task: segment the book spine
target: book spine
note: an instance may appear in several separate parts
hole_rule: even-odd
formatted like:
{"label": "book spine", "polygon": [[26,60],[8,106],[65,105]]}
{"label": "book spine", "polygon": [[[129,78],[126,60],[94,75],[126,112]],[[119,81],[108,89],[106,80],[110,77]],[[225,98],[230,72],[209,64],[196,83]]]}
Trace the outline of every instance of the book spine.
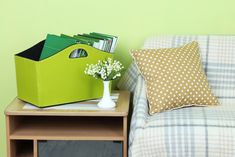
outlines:
{"label": "book spine", "polygon": [[109,42],[109,44],[107,45],[109,45],[107,49],[108,52],[113,53],[115,50],[117,43],[117,39],[119,39],[115,36],[110,35],[106,34],[96,33],[97,32],[93,32],[89,34],[92,34],[90,35],[101,37],[99,38],[104,38],[108,40]]}
{"label": "book spine", "polygon": [[112,54],[115,50],[117,43],[117,37],[114,37],[113,40],[111,47],[110,53],[111,52]]}

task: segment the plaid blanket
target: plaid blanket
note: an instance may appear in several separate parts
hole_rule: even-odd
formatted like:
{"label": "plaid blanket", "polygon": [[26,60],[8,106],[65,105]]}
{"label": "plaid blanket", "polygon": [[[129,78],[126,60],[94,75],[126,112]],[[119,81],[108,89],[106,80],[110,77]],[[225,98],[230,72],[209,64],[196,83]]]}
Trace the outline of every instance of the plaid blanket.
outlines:
{"label": "plaid blanket", "polygon": [[134,63],[132,63],[118,84],[119,88],[129,90],[134,93],[133,106],[133,112],[131,122],[129,137],[129,157],[199,157],[231,157],[235,156],[235,72],[235,36],[175,36],[173,37],[167,36],[161,37],[154,37],[147,40],[144,45],[144,48],[153,48],[176,47],[191,41],[198,41],[200,46],[203,65],[211,86],[216,96],[220,99],[221,105],[214,107],[190,107],[156,114],[151,117],[148,113],[148,105],[145,88],[145,83],[136,66]]}

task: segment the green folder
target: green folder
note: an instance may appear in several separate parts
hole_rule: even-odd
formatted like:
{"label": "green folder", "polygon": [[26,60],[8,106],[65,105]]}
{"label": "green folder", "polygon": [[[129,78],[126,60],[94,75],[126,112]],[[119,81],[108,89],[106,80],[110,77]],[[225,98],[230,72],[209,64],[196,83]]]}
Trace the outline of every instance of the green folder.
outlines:
{"label": "green folder", "polygon": [[91,38],[81,35],[77,34],[79,35],[76,35],[72,36],[78,40],[84,40],[88,42],[91,46],[95,43],[93,42],[99,42],[99,40],[97,39]]}
{"label": "green folder", "polygon": [[50,34],[48,34],[42,51],[40,56],[40,60],[42,60],[54,55],[55,54],[68,47],[77,43],[77,40],[75,39],[69,38],[65,38],[58,36]]}

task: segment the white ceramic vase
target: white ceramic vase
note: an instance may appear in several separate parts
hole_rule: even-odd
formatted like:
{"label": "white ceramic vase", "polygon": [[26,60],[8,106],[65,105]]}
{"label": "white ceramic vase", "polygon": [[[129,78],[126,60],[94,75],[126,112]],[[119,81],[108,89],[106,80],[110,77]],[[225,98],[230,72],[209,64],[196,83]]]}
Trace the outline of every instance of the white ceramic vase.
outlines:
{"label": "white ceramic vase", "polygon": [[111,109],[115,107],[116,106],[115,102],[111,99],[109,87],[110,81],[103,81],[104,88],[103,91],[103,96],[99,103],[97,104],[99,108],[106,109]]}

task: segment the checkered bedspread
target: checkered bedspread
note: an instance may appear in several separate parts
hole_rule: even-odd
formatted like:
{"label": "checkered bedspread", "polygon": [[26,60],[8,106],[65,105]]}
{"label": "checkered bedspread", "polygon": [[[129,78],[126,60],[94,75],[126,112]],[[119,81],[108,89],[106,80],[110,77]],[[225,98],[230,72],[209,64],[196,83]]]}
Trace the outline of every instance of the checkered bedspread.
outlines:
{"label": "checkered bedspread", "polygon": [[134,93],[133,104],[133,112],[131,122],[129,140],[129,157],[235,157],[235,36],[175,36],[173,37],[167,36],[161,37],[154,37],[147,40],[144,45],[144,48],[153,48],[176,47],[191,41],[198,41],[200,46],[204,68],[211,86],[216,96],[220,99],[221,105],[214,107],[190,107],[156,114],[151,117],[148,113],[148,105],[146,95],[144,80],[137,69],[136,65],[132,63],[120,81],[118,86],[122,89],[127,89]]}

